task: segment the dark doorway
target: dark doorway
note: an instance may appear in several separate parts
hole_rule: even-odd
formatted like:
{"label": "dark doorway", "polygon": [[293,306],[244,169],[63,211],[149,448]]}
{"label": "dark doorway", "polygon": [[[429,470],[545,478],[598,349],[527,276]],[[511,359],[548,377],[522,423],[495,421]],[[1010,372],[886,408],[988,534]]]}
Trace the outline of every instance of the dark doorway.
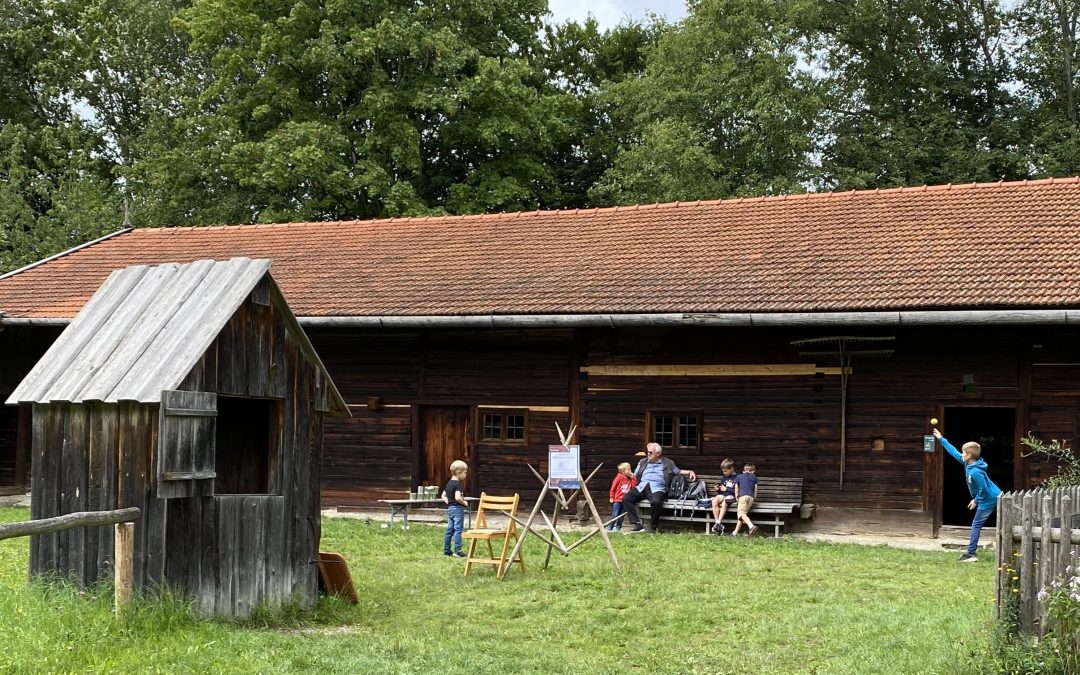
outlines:
{"label": "dark doorway", "polygon": [[[422,434],[420,448],[419,475],[415,480],[415,485],[434,485],[442,488],[449,479],[449,466],[455,460],[469,461],[470,437],[470,409],[466,406],[425,406],[420,410]],[[472,482],[477,468],[471,465],[467,485]]]}
{"label": "dark doorway", "polygon": [[23,477],[18,474],[18,427],[20,408],[16,406],[1,406],[0,411],[0,494],[14,493],[21,490]]}
{"label": "dark doorway", "polygon": [[[963,407],[946,407],[944,411],[942,433],[959,451],[966,442],[973,441],[980,443],[983,458],[989,466],[988,472],[990,479],[1004,491],[1012,490],[1016,449],[1015,444],[1016,412],[1014,408]],[[967,508],[971,498],[967,488],[964,467],[948,456],[942,458],[943,468],[943,507],[942,521],[944,525],[970,525],[974,512]],[[992,515],[986,526],[994,526],[997,520]]]}

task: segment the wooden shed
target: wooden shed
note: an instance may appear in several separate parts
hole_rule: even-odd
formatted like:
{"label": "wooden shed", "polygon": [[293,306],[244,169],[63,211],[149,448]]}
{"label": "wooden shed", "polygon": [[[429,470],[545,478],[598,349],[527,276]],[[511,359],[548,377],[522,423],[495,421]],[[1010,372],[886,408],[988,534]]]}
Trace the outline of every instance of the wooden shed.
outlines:
{"label": "wooden shed", "polygon": [[[316,600],[320,522],[319,493],[324,415],[348,416],[348,409],[270,274],[270,260],[235,258],[222,262],[202,260],[186,264],[138,265],[113,272],[11,395],[8,404],[32,404],[31,459],[31,518],[40,519],[72,512],[140,507],[144,514],[135,527],[134,583],[147,592],[164,583],[193,595],[206,615],[245,616],[260,602],[274,607],[293,597],[308,607]],[[109,573],[113,560],[112,530],[99,526],[37,536],[31,540],[30,575],[61,574],[90,585]]]}

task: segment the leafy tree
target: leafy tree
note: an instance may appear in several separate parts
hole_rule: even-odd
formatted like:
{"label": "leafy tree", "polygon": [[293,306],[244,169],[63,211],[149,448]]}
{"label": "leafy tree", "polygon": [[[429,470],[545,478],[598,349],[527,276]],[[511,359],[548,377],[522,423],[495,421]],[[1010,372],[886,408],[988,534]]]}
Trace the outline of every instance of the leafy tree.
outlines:
{"label": "leafy tree", "polygon": [[621,144],[631,137],[633,131],[625,124],[616,124],[610,105],[600,93],[603,86],[639,76],[645,71],[646,56],[669,26],[658,19],[645,24],[628,21],[602,32],[594,18],[590,18],[583,23],[570,22],[545,26],[544,61],[548,79],[557,89],[571,95],[577,104],[569,135],[557,146],[548,161],[556,177],[556,193],[548,200],[551,205],[563,208],[583,207],[589,204],[588,191],[610,167]]}
{"label": "leafy tree", "polygon": [[1080,56],[1078,52],[1080,4],[1077,0],[1025,0],[1016,7],[1015,14],[1018,37],[1017,68],[1026,116],[1025,122],[1034,130],[1032,142],[1032,162],[1038,175],[1060,176],[1080,174],[1080,120],[1077,87]]}
{"label": "leafy tree", "polygon": [[842,189],[1017,178],[1026,176],[1024,128],[1017,121],[1016,101],[1009,90],[1011,71],[1003,16],[996,0],[866,0],[855,4],[844,0],[822,0],[816,33],[821,39],[819,66],[829,87],[822,127],[822,186]]}
{"label": "leafy tree", "polygon": [[67,20],[63,5],[45,2],[7,1],[0,5],[0,268],[6,271],[63,250],[115,229],[121,224],[120,204],[109,161],[103,159],[103,139],[79,119],[72,109],[70,93],[66,87],[74,75],[67,65],[71,47],[56,28]]}
{"label": "leafy tree", "polygon": [[814,78],[801,65],[803,52],[809,47],[804,14],[813,7],[805,1],[697,0],[690,3],[688,18],[662,36],[650,54],[644,75],[609,85],[604,92],[617,124],[625,125],[634,131],[590,195],[595,201],[623,203],[707,198],[800,191],[812,175],[812,134],[820,99]]}
{"label": "leafy tree", "polygon": [[157,148],[133,168],[132,179],[151,222],[236,222],[366,217],[437,212],[468,212],[536,208],[555,188],[555,177],[545,161],[552,148],[568,134],[576,104],[570,96],[551,90],[539,65],[541,1],[477,0],[459,3],[376,1],[364,3],[293,0],[253,3],[242,0],[200,0],[179,14],[179,26],[190,36],[192,51],[211,60],[211,76],[199,93],[185,101],[182,115],[157,117],[145,132],[144,143]]}

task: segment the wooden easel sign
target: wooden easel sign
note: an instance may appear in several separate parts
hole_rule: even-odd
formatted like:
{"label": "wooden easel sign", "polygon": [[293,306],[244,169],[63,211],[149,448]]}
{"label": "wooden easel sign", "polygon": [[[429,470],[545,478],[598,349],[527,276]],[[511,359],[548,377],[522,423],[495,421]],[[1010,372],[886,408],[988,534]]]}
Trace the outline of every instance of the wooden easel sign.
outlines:
{"label": "wooden easel sign", "polygon": [[[607,534],[606,525],[615,520],[603,521],[587,488],[587,483],[601,467],[596,467],[588,477],[583,479],[580,472],[580,447],[569,443],[577,428],[573,425],[565,435],[557,423],[556,428],[562,444],[549,446],[549,474],[546,480],[532,466],[528,465],[543,487],[527,520],[523,522],[514,516],[510,517],[523,529],[506,564],[506,570],[518,554],[527,536],[533,534],[548,545],[543,568],[548,566],[552,552],[556,550],[564,556],[599,533],[617,572],[621,572],[621,567]],[[579,491],[585,500],[592,514],[592,522],[600,524],[568,547],[558,533],[556,527],[561,511],[569,509],[570,503]],[[542,505],[549,493],[555,501],[552,517],[542,511]],[[546,524],[550,537],[531,528],[538,515]],[[568,498],[563,489],[575,490]]]}

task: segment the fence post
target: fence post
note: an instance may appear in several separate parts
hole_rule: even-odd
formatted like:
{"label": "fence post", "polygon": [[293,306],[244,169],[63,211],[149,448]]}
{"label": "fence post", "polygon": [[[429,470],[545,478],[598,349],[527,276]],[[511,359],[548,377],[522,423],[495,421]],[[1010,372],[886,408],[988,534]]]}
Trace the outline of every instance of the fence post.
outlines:
{"label": "fence post", "polygon": [[1033,526],[1035,503],[1034,495],[1030,491],[1022,497],[1022,529],[1020,551],[1020,563],[1017,569],[1020,585],[1019,625],[1022,632],[1032,634],[1034,614],[1034,580],[1033,565],[1034,559]]}
{"label": "fence post", "polygon": [[[1051,538],[1052,533],[1053,507],[1053,498],[1050,491],[1044,491],[1040,504],[1040,515],[1041,533],[1037,566],[1037,581],[1036,597],[1039,590],[1047,587],[1052,579],[1054,557]],[[1036,607],[1038,618],[1038,632],[1040,637],[1046,634],[1046,603],[1036,600]]]}
{"label": "fence post", "polygon": [[114,541],[115,545],[114,568],[115,573],[114,580],[115,591],[114,608],[118,616],[130,602],[132,597],[133,575],[133,557],[134,523],[116,523]]}
{"label": "fence post", "polygon": [[996,537],[997,541],[996,549],[998,558],[995,573],[996,588],[995,619],[1003,620],[1002,608],[1011,602],[1010,593],[1009,575],[1013,565],[1013,554],[1014,548],[1013,541],[1014,507],[1015,493],[1003,493],[999,496],[997,510],[998,516]]}

